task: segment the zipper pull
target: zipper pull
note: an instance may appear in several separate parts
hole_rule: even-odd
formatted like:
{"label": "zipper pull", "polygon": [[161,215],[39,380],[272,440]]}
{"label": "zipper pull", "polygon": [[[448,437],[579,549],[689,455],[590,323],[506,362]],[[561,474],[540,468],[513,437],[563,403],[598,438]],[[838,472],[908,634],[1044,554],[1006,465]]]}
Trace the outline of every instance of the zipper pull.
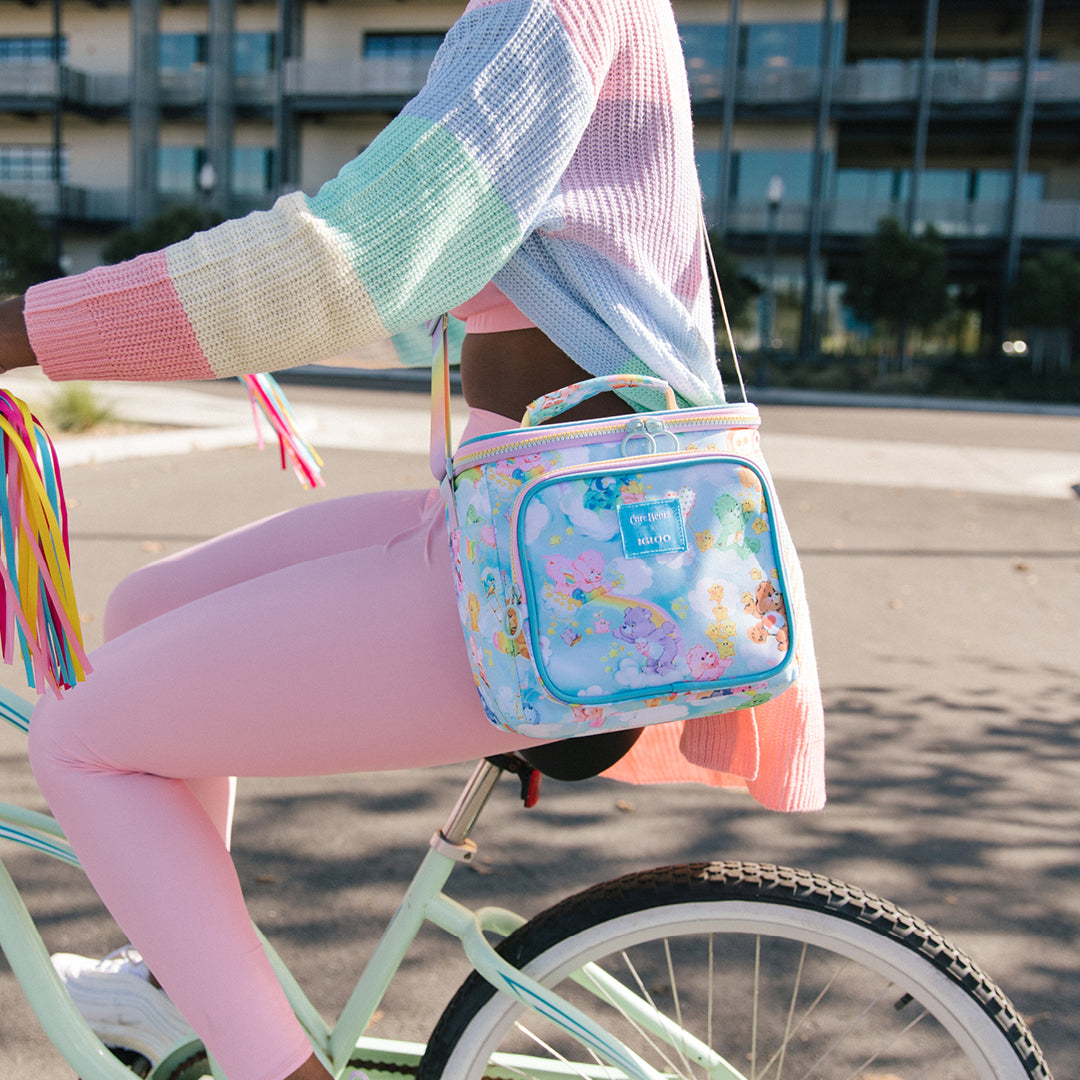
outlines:
{"label": "zipper pull", "polygon": [[[667,428],[663,419],[655,416],[635,416],[626,424],[624,437],[621,446],[621,452],[624,457],[637,456],[644,454],[653,454],[660,451],[656,440],[665,436],[671,439],[673,444],[667,452],[678,452],[680,445],[677,434]],[[644,441],[647,449],[638,449],[633,445],[639,440]]]}

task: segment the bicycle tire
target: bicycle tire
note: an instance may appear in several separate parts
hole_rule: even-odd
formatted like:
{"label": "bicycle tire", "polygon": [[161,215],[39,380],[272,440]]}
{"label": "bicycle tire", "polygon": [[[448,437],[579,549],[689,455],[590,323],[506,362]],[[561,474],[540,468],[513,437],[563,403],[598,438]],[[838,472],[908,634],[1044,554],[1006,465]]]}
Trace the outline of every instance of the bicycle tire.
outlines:
{"label": "bicycle tire", "polygon": [[[754,863],[722,862],[668,867],[630,875],[589,888],[547,910],[499,944],[500,954],[598,1019],[665,1077],[690,1079],[710,1075],[670,1045],[658,1051],[615,1010],[565,977],[595,959],[634,989],[646,988],[659,1007],[736,1068],[728,1075],[779,1080],[937,1078],[941,1080],[1052,1080],[1051,1072],[1028,1027],[999,988],[972,961],[921,920],[890,903],[845,883],[801,870]],[[604,1069],[575,1042],[473,973],[456,993],[433,1031],[416,1080],[521,1080],[528,1077],[623,1077],[623,1072]],[[535,1064],[549,1054],[514,1026],[521,1018],[538,1037],[581,1067]],[[696,983],[678,988],[674,972],[693,960],[709,981],[723,977],[718,997],[698,971]],[[644,965],[632,979],[624,973],[624,957]],[[749,964],[746,987],[731,988]],[[707,1005],[714,1019],[693,1013]]]}

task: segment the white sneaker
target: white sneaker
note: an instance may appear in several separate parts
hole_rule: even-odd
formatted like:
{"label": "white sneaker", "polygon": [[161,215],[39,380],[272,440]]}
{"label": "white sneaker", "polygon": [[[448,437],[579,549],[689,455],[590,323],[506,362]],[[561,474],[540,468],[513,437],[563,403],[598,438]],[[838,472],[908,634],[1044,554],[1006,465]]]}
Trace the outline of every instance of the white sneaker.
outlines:
{"label": "white sneaker", "polygon": [[182,1039],[195,1037],[189,1025],[164,992],[151,983],[149,970],[138,951],[129,945],[117,950],[100,961],[72,954],[55,954],[51,957],[54,968],[77,1009],[104,1044],[135,1050],[155,1064]]}

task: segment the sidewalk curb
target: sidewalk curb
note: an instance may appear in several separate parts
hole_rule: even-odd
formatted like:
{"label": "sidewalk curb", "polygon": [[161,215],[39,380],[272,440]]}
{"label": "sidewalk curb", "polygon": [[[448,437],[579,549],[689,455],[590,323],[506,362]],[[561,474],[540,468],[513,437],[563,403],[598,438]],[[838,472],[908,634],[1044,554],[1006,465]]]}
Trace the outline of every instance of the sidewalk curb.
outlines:
{"label": "sidewalk curb", "polygon": [[[747,396],[754,404],[924,410],[1067,416],[1080,418],[1080,405],[967,398],[881,394],[788,388],[758,387],[747,385]],[[427,369],[363,369],[309,365],[274,373],[278,382],[328,386],[358,384],[367,389],[389,389],[402,391],[429,392],[430,375]],[[453,393],[461,393],[460,376],[457,371],[451,371],[451,388]]]}

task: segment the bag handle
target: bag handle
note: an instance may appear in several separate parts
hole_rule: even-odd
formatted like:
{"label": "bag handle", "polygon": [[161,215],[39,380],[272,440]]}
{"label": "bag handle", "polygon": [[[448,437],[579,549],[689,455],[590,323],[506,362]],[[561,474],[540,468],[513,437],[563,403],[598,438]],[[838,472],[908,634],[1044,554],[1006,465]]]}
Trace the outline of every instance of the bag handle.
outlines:
{"label": "bag handle", "polygon": [[652,388],[664,392],[666,400],[666,409],[674,411],[678,407],[674,391],[667,382],[655,377],[631,374],[617,374],[591,378],[568,386],[538,398],[528,406],[521,423],[522,427],[535,426],[555,417],[586,400],[603,392],[638,387]]}
{"label": "bag handle", "polygon": [[[432,359],[431,372],[432,386],[430,460],[432,473],[441,484],[451,472],[452,444],[450,417],[450,393],[448,315],[444,314],[428,323],[427,328],[432,338]],[[699,230],[717,293],[724,327],[744,404],[749,402],[704,214],[704,208],[699,207]],[[643,376],[620,375],[585,381],[575,386],[580,389],[598,382],[604,384],[575,399],[573,405],[604,390],[618,388],[605,380],[620,379],[619,388],[634,385],[645,385],[665,390],[668,410],[677,408],[674,393],[665,381]],[[544,403],[565,393],[565,389],[531,403],[527,410],[521,426],[533,426],[550,416],[540,414],[552,406]],[[564,403],[552,416],[571,406]]]}

